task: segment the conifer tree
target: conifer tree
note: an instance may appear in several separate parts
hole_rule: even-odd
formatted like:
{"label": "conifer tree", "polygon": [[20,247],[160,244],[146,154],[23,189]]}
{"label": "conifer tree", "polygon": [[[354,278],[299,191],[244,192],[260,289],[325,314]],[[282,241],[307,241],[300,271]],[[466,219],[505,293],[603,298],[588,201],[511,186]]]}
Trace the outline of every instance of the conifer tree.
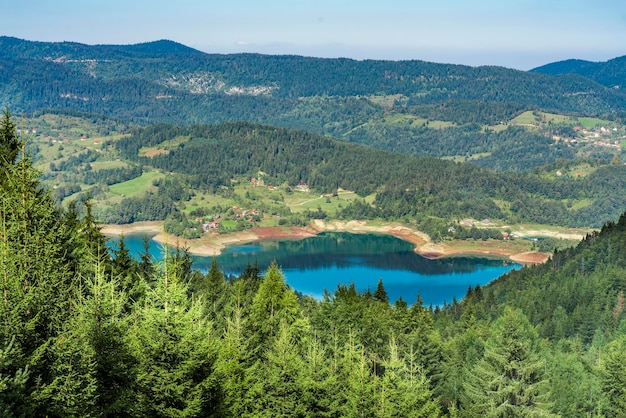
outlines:
{"label": "conifer tree", "polygon": [[354,418],[364,418],[374,416],[375,406],[376,377],[370,373],[371,368],[371,364],[366,355],[363,346],[354,340],[354,336],[350,335],[344,351],[344,356],[341,361],[340,378],[340,384],[342,399],[340,412],[340,416]]}
{"label": "conifer tree", "polygon": [[610,343],[606,348],[606,352],[603,356],[601,362],[601,382],[603,394],[607,402],[605,407],[607,416],[615,417],[622,416],[626,410],[626,335],[622,335],[616,340]]}
{"label": "conifer tree", "polygon": [[283,318],[280,324],[271,345],[264,354],[264,358],[253,366],[249,372],[253,388],[250,394],[255,401],[247,403],[253,406],[252,416],[274,418],[303,417],[307,407],[303,401],[303,389],[301,383],[301,376],[303,372],[303,361],[299,353],[297,336]]}
{"label": "conifer tree", "polygon": [[431,417],[440,415],[438,402],[430,388],[427,379],[419,369],[410,374],[400,354],[394,336],[389,340],[389,356],[384,363],[384,376],[378,380],[378,387],[376,417]]}
{"label": "conifer tree", "polygon": [[124,313],[125,295],[117,290],[116,282],[105,277],[102,267],[96,264],[94,277],[88,278],[84,281],[84,289],[74,296],[74,307],[64,328],[52,344],[50,353],[53,360],[51,370],[51,382],[45,384],[35,395],[41,404],[45,405],[46,414],[53,416],[116,416],[125,415],[127,410],[131,410],[134,403],[132,390],[134,366],[124,337],[128,330],[128,324]]}
{"label": "conifer tree", "polygon": [[157,270],[154,287],[148,291],[145,299],[135,306],[128,335],[128,343],[137,362],[137,376],[136,380],[137,402],[133,414],[156,417],[205,416],[215,409],[217,399],[217,393],[213,373],[214,360],[217,348],[211,330],[211,325],[203,316],[202,302],[197,300],[189,300],[187,284],[178,275],[181,270],[180,266],[172,263],[173,258],[166,255],[164,265]]}
{"label": "conifer tree", "polygon": [[13,375],[28,365],[27,404],[22,407],[22,411],[32,410],[34,415],[44,415],[45,405],[39,404],[34,394],[44,385],[49,383],[52,374],[49,349],[57,336],[64,328],[72,306],[71,298],[80,287],[80,278],[76,275],[75,266],[79,264],[75,258],[80,252],[75,251],[76,244],[71,226],[65,223],[65,216],[55,205],[49,194],[41,189],[38,178],[39,174],[32,167],[30,159],[24,154],[10,165],[7,159],[0,173],[0,283],[2,287],[0,309],[0,347],[4,347],[11,341],[15,351],[9,375]]}
{"label": "conifer tree", "polygon": [[387,304],[389,303],[389,300],[388,295],[384,287],[383,282],[381,277],[378,282],[376,290],[373,295],[374,300]]}
{"label": "conifer tree", "polygon": [[143,251],[139,256],[138,269],[140,275],[147,283],[155,277],[154,273],[155,270],[151,253],[150,252],[150,239],[146,236],[144,236],[142,245]]}
{"label": "conifer tree", "polygon": [[224,323],[223,318],[223,313],[228,300],[228,286],[224,275],[219,269],[216,257],[213,257],[210,269],[205,276],[198,278],[203,281],[204,285],[197,293],[204,296],[206,302],[210,320],[217,322],[216,327],[222,328]]}
{"label": "conifer tree", "polygon": [[254,298],[251,309],[249,325],[251,327],[252,339],[250,346],[258,352],[269,346],[271,339],[275,336],[279,329],[279,325],[284,321],[287,326],[294,324],[301,317],[301,311],[295,294],[287,285],[280,269],[274,260],[268,268]]}
{"label": "conifer tree", "polygon": [[545,373],[545,360],[539,355],[538,338],[537,333],[523,313],[507,307],[502,316],[493,324],[490,335],[486,342],[484,354],[481,360],[476,364],[466,382],[463,411],[466,416],[509,417],[516,416],[535,416],[540,417],[551,416],[549,411],[551,406],[548,378]]}
{"label": "conifer tree", "polygon": [[248,390],[250,386],[247,374],[248,358],[248,352],[243,332],[241,308],[236,305],[231,316],[226,323],[226,327],[216,362],[215,369],[217,375],[220,382],[221,394],[217,411],[217,416],[232,417],[241,417],[249,406],[246,403]]}
{"label": "conifer tree", "polygon": [[303,372],[300,378],[300,384],[302,388],[302,400],[305,407],[305,416],[313,418],[318,416],[319,418],[336,416],[340,402],[339,392],[337,388],[339,384],[338,378],[338,374],[333,371],[331,364],[331,360],[324,346],[317,337],[313,335],[306,338],[306,351],[304,354],[304,359]]}
{"label": "conifer tree", "polygon": [[8,342],[6,346],[0,349],[0,416],[27,416],[28,412],[25,407],[27,403],[25,387],[29,376],[28,366],[27,365],[22,369],[17,369],[13,366],[14,358],[16,355],[16,351],[14,343],[15,338],[11,338]]}
{"label": "conifer tree", "polygon": [[0,122],[0,173],[7,167],[13,165],[16,161],[21,148],[21,141],[18,137],[15,124],[12,120],[8,108],[5,108],[3,112],[3,116]]}

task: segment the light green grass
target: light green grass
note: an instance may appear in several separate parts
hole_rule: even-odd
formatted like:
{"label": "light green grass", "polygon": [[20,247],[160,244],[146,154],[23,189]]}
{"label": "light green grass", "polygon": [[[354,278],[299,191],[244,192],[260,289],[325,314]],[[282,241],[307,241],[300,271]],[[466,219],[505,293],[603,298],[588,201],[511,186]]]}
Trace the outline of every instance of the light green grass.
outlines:
{"label": "light green grass", "polygon": [[574,202],[571,207],[570,210],[578,210],[592,205],[594,200],[590,199],[581,199],[581,200]]}
{"label": "light green grass", "polygon": [[412,128],[419,128],[425,124],[428,120],[427,119],[415,117],[412,122],[411,125]]}
{"label": "light green grass", "polygon": [[431,129],[435,129],[438,130],[447,128],[455,126],[456,125],[452,122],[444,121],[433,120],[435,121],[429,121],[427,126]]}
{"label": "light green grass", "polygon": [[442,157],[442,159],[446,160],[450,160],[456,162],[462,162],[474,160],[485,157],[487,157],[492,154],[490,153],[492,152],[486,152],[482,153],[478,153],[467,156],[465,155],[450,156],[446,157]]}
{"label": "light green grass", "polygon": [[112,193],[119,195],[124,195],[127,197],[135,196],[145,192],[151,189],[153,180],[164,177],[164,174],[156,172],[146,172],[137,178],[110,186],[109,188]]}
{"label": "light green grass", "polygon": [[589,129],[594,128],[600,125],[607,125],[612,124],[608,121],[597,118],[587,117],[580,117],[579,116],[578,121],[584,128]]}
{"label": "light green grass", "polygon": [[506,130],[508,127],[508,125],[503,124],[499,124],[497,125],[493,125],[483,126],[482,128],[482,132],[490,131],[495,132],[500,132]]}
{"label": "light green grass", "polygon": [[514,124],[525,125],[538,125],[539,122],[535,116],[532,111],[526,111],[514,118],[509,121],[509,124],[516,125]]}
{"label": "light green grass", "polygon": [[124,168],[128,166],[129,165],[125,162],[121,161],[98,161],[94,162],[90,163],[93,171],[95,171],[107,169]]}
{"label": "light green grass", "polygon": [[395,101],[405,102],[409,99],[407,97],[401,94],[396,94],[392,95],[373,95],[367,97],[372,103],[383,106],[388,107],[392,107]]}

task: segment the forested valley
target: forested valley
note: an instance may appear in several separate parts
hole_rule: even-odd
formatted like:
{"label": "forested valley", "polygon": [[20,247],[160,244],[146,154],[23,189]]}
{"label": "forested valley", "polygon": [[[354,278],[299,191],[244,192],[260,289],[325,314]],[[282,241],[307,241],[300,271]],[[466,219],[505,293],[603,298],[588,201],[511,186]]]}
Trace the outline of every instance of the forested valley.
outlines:
{"label": "forested valley", "polygon": [[[241,276],[225,278],[216,262],[206,274],[194,270],[186,249],[178,249],[157,264],[147,250],[138,260],[132,259],[122,239],[110,254],[96,223],[90,201],[61,208],[44,188],[7,111],[0,127],[0,243],[2,287],[0,310],[0,407],[2,416],[241,416],[330,417],[334,416],[415,417],[458,416],[621,416],[626,409],[624,292],[626,272],[626,216],[608,224],[572,249],[554,253],[547,263],[513,272],[484,287],[469,288],[465,299],[441,306],[424,306],[420,299],[389,301],[382,281],[373,292],[358,293],[350,284],[328,290],[320,301],[299,294],[287,286],[278,261],[263,272],[251,264]],[[400,157],[393,157],[399,170],[428,164],[448,175],[461,166],[433,160],[404,163]],[[257,141],[254,131],[264,127],[229,124],[222,135],[241,129]],[[280,152],[272,147],[264,150],[280,157]],[[323,156],[333,162],[332,147]],[[282,176],[295,175],[283,166]]]}

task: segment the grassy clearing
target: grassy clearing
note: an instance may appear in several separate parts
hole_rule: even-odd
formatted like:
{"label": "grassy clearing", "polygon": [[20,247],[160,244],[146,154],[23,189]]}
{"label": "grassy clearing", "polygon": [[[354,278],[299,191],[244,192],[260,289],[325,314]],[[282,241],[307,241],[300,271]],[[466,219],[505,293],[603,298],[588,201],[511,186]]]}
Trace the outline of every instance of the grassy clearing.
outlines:
{"label": "grassy clearing", "polygon": [[543,123],[547,123],[550,122],[556,124],[575,124],[575,121],[569,116],[557,114],[543,112],[533,111],[526,111],[509,121],[509,124],[514,125],[529,125],[538,126]]}
{"label": "grassy clearing", "polygon": [[385,123],[390,124],[410,124],[414,122],[417,118],[415,116],[397,113],[395,114],[386,114],[384,118]]}
{"label": "grassy clearing", "polygon": [[587,117],[580,117],[579,116],[578,121],[584,128],[589,129],[594,128],[600,125],[609,125],[612,123],[611,122],[597,118]]}
{"label": "grassy clearing", "polygon": [[483,133],[488,131],[495,132],[500,132],[506,130],[508,127],[508,125],[504,124],[500,124],[496,125],[487,125],[482,127],[482,131]]}
{"label": "grassy clearing", "polygon": [[411,128],[419,128],[426,124],[428,121],[427,119],[419,118],[415,117],[411,124]]}
{"label": "grassy clearing", "polygon": [[406,103],[408,99],[405,95],[399,94],[393,95],[377,95],[367,96],[368,100],[377,105],[388,107],[392,107],[396,101],[400,101],[402,103]]}
{"label": "grassy clearing", "polygon": [[[500,257],[497,252],[522,253],[531,250],[533,245],[531,241],[518,239],[509,241],[491,240],[484,241],[480,240],[447,241],[445,242],[446,246],[460,254],[465,253],[469,254],[483,253],[486,251],[493,251],[493,257],[501,258]],[[481,254],[481,258],[486,255]]]}
{"label": "grassy clearing", "polygon": [[438,130],[447,128],[455,126],[456,125],[452,122],[444,121],[433,120],[435,121],[428,121],[428,128]]}
{"label": "grassy clearing", "polygon": [[197,193],[189,202],[186,202],[184,212],[188,213],[196,209],[201,208],[209,208],[218,207],[227,208],[231,207],[235,205],[235,201],[233,199],[227,198],[217,195]]}
{"label": "grassy clearing", "polygon": [[572,117],[564,115],[548,113],[543,112],[539,112],[543,120],[547,122],[551,122],[557,124],[574,124],[575,122],[572,118]]}
{"label": "grassy clearing", "polygon": [[565,175],[572,177],[585,177],[591,174],[596,171],[599,167],[592,167],[591,165],[584,163],[586,164],[580,164],[571,168],[567,171],[566,170]]}
{"label": "grassy clearing", "polygon": [[124,168],[128,166],[129,165],[125,162],[121,161],[98,161],[90,163],[91,166],[93,171],[97,171],[107,169]]}
{"label": "grassy clearing", "polygon": [[592,230],[588,228],[571,228],[558,226],[537,224],[530,223],[521,224],[511,225],[507,226],[514,232],[519,232],[523,234],[528,231],[543,231],[547,233],[554,234],[579,234],[583,235]]}
{"label": "grassy clearing", "polygon": [[509,121],[509,124],[528,125],[538,125],[540,121],[533,113],[532,111],[527,111],[523,113],[514,118]]}
{"label": "grassy clearing", "polygon": [[159,144],[155,147],[143,147],[139,150],[138,155],[141,156],[152,156],[160,154],[165,154],[172,150],[176,148],[181,144],[189,142],[190,138],[187,136],[179,136],[163,142]]}
{"label": "grassy clearing", "polygon": [[[340,209],[346,206],[358,196],[353,193],[349,194],[348,193],[335,196],[320,195],[316,196],[314,195],[304,201],[301,197],[289,202],[286,197],[285,202],[292,212],[296,213],[300,213],[307,210],[314,211],[320,209],[332,216],[336,214]],[[298,202],[294,204],[289,204],[293,202]]]}
{"label": "grassy clearing", "polygon": [[136,196],[149,190],[153,187],[152,183],[155,179],[164,177],[164,174],[156,172],[145,172],[140,177],[124,182],[109,186],[109,188],[112,193],[118,195],[124,195],[128,197]]}
{"label": "grassy clearing", "polygon": [[483,153],[478,153],[467,156],[468,155],[461,155],[446,157],[441,157],[441,159],[454,161],[455,162],[464,162],[474,160],[476,160],[480,158],[487,157],[492,154],[490,153],[492,152],[487,152]]}
{"label": "grassy clearing", "polygon": [[374,193],[365,197],[364,200],[368,203],[372,204],[373,203],[375,199],[377,194],[375,193]]}
{"label": "grassy clearing", "polygon": [[589,206],[593,204],[593,200],[589,199],[581,199],[581,200],[574,202],[573,203],[570,209],[571,210],[578,210]]}

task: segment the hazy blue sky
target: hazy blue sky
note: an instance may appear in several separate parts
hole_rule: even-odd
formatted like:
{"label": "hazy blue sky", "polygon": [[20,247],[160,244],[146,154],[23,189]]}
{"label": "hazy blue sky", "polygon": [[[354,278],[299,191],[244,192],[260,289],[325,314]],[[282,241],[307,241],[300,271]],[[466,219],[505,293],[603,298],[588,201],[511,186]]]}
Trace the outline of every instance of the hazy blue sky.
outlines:
{"label": "hazy blue sky", "polygon": [[206,0],[16,0],[3,5],[0,34],[31,40],[48,41],[72,41],[90,44],[127,44],[163,39],[170,39],[204,51],[225,53],[252,52],[366,59],[420,59],[438,62],[474,65],[499,65],[521,69],[527,69],[560,59],[575,58],[602,61],[626,54],[626,2],[622,0],[370,0],[227,0],[218,2]]}

